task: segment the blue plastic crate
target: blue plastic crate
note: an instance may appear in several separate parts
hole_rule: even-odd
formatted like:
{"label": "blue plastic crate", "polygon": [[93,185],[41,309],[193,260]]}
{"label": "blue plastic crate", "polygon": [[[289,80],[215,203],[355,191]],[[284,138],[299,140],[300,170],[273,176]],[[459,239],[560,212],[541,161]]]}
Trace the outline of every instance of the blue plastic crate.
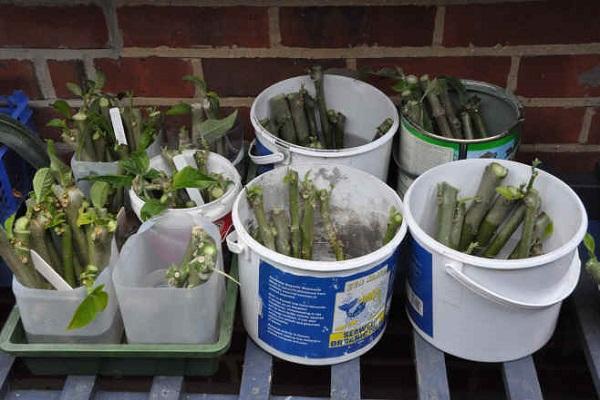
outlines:
{"label": "blue plastic crate", "polygon": [[[0,146],[0,223],[2,223],[12,214],[16,212],[31,189],[31,183],[34,172],[33,168],[19,156],[5,146]],[[0,113],[8,115],[29,128],[30,130],[35,131],[32,118],[32,111],[28,104],[29,98],[21,91],[15,91],[9,96],[0,96]],[[9,286],[12,278],[9,270],[0,259],[0,286]]]}

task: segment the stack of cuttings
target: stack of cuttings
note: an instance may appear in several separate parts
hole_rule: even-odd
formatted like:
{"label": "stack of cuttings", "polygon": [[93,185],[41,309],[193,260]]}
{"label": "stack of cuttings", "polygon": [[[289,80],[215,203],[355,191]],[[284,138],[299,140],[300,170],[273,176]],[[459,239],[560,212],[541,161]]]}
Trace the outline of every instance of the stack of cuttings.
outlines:
{"label": "stack of cuttings", "polygon": [[543,254],[543,242],[553,233],[553,224],[551,218],[542,210],[542,200],[537,190],[533,187],[535,179],[538,174],[536,167],[539,163],[536,159],[533,164],[531,177],[528,182],[518,186],[501,186],[502,181],[510,171],[499,163],[493,162],[486,166],[475,197],[458,199],[459,190],[446,182],[437,185],[437,226],[435,237],[437,241],[453,249],[467,253],[490,258],[496,258],[519,227],[522,226],[520,239],[508,255],[508,259],[521,259]]}

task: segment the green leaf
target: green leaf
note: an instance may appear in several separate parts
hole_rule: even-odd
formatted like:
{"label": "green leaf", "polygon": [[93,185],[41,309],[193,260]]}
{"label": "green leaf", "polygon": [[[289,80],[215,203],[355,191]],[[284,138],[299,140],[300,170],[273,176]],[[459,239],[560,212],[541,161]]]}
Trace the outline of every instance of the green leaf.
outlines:
{"label": "green leaf", "polygon": [[97,216],[96,212],[92,209],[88,209],[87,211],[84,211],[83,208],[79,210],[77,219],[76,224],[80,227],[85,225],[89,225],[93,223],[97,220]]}
{"label": "green leaf", "polygon": [[410,85],[409,85],[405,82],[407,81],[401,80],[392,85],[392,89],[397,92],[400,93],[404,92],[405,90],[409,89]]}
{"label": "green leaf", "polygon": [[52,186],[54,179],[51,172],[50,168],[44,167],[37,171],[33,178],[32,184],[36,202],[42,202],[44,198],[50,194]]}
{"label": "green leaf", "polygon": [[70,187],[74,182],[74,178],[71,169],[57,156],[56,151],[55,145],[53,140],[47,140],[47,153],[50,159],[50,167],[49,167],[53,174],[55,179],[59,182],[61,186],[66,187]]}
{"label": "green leaf", "polygon": [[95,208],[103,208],[108,200],[108,195],[110,194],[111,188],[109,183],[101,181],[97,181],[92,184],[90,191],[90,199],[92,203]]}
{"label": "green leaf", "polygon": [[507,199],[508,200],[518,200],[524,197],[523,192],[519,190],[519,188],[512,186],[500,186],[496,188],[496,192],[501,196]]}
{"label": "green leaf", "polygon": [[68,128],[65,120],[60,119],[56,118],[57,119],[53,119],[47,122],[46,126],[55,128],[64,129]]}
{"label": "green leaf", "polygon": [[222,119],[208,119],[202,122],[199,126],[199,130],[204,139],[209,143],[211,143],[219,139],[227,134],[235,124],[237,117],[237,110],[236,110],[228,116]]}
{"label": "green leaf", "polygon": [[64,100],[56,100],[52,105],[53,108],[61,114],[67,118],[71,118],[71,108],[68,103]]}
{"label": "green leaf", "polygon": [[104,285],[99,285],[90,292],[78,306],[67,328],[69,330],[79,329],[88,325],[94,321],[99,313],[105,310],[108,303],[108,294],[104,290]]}
{"label": "green leaf", "polygon": [[191,82],[199,88],[200,88],[202,92],[206,92],[207,90],[207,86],[205,81],[199,77],[191,75],[187,75],[182,78],[182,79],[186,81]]}
{"label": "green leaf", "polygon": [[174,174],[172,180],[174,189],[195,188],[202,189],[206,188],[212,184],[217,181],[215,179],[209,176],[204,174],[197,169],[190,166],[186,166],[186,167],[182,169]]}
{"label": "green leaf", "polygon": [[93,176],[88,176],[80,179],[82,180],[94,182],[105,182],[109,184],[114,188],[130,187],[132,182],[134,178],[133,176],[121,175],[91,175]]}
{"label": "green leaf", "polygon": [[586,233],[583,240],[584,245],[588,252],[589,257],[595,259],[596,259],[595,252],[595,241],[593,237],[590,233]]}
{"label": "green leaf", "polygon": [[14,213],[11,215],[5,220],[3,225],[6,232],[6,235],[9,240],[12,239],[13,235],[13,227],[16,216],[16,213]]}
{"label": "green leaf", "polygon": [[106,80],[106,76],[101,71],[97,70],[96,73],[96,80],[94,84],[94,86],[96,90],[100,90],[104,87]]}
{"label": "green leaf", "polygon": [[139,175],[144,175],[148,170],[150,163],[149,158],[145,151],[140,151],[129,155],[131,156],[120,161],[119,164],[122,170],[127,174],[136,176]]}
{"label": "green leaf", "polygon": [[152,218],[152,217],[161,213],[167,209],[167,205],[162,203],[156,199],[151,199],[146,201],[143,206],[140,213],[142,221],[146,221],[148,219]]}
{"label": "green leaf", "polygon": [[79,97],[82,97],[82,90],[80,86],[74,83],[70,82],[69,81],[66,85],[67,88],[70,92]]}
{"label": "green leaf", "polygon": [[190,105],[186,103],[181,102],[179,103],[174,105],[169,108],[170,109],[165,112],[166,115],[182,115],[189,114],[191,111],[191,107]]}
{"label": "green leaf", "polygon": [[397,67],[384,67],[377,71],[371,71],[370,74],[373,75],[381,77],[400,80],[404,78],[404,74],[401,68]]}

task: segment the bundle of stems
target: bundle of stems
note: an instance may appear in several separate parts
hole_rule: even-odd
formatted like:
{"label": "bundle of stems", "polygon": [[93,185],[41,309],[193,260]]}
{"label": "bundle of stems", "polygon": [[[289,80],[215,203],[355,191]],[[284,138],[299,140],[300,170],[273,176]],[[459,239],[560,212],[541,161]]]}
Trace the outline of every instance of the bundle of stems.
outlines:
{"label": "bundle of stems", "polygon": [[206,82],[200,77],[189,75],[183,77],[183,80],[190,82],[195,86],[196,94],[192,104],[180,102],[167,110],[166,115],[184,115],[191,114],[192,122],[192,131],[180,130],[175,148],[180,150],[191,149],[203,149],[218,153],[230,159],[238,154],[239,148],[234,147],[229,135],[237,120],[237,109],[225,117],[221,118],[222,113],[218,93],[209,90]]}
{"label": "bundle of stems", "polygon": [[435,235],[436,240],[449,247],[464,252],[490,258],[496,258],[517,230],[522,225],[521,235],[517,244],[509,254],[508,258],[513,259],[526,258],[543,254],[543,242],[552,234],[553,228],[552,220],[542,209],[542,201],[537,191],[533,186],[538,173],[536,168],[540,161],[535,160],[532,165],[532,171],[529,181],[519,186],[501,186],[502,181],[509,173],[508,169],[495,161],[487,165],[482,175],[475,198],[458,199],[459,190],[446,182],[440,183],[437,188],[437,227]]}
{"label": "bundle of stems", "polygon": [[108,194],[108,185],[100,182],[93,185],[89,201],[74,184],[74,179],[70,170],[56,155],[52,141],[48,142],[48,150],[51,162],[50,168],[42,168],[37,171],[33,179],[33,190],[26,202],[27,206],[26,214],[17,218],[13,215],[0,231],[0,249],[4,260],[21,284],[30,288],[53,289],[34,268],[30,252],[32,249],[61,276],[71,287],[88,286],[107,265],[110,257],[112,236],[116,228],[116,219],[106,209]]}
{"label": "bundle of stems", "polygon": [[488,137],[493,135],[487,129],[480,110],[481,99],[475,95],[469,95],[461,80],[450,76],[442,76],[432,79],[426,74],[419,77],[412,75],[406,75],[398,68],[392,70],[385,68],[373,74],[396,80],[393,89],[399,93],[401,98],[401,113],[412,122],[426,131],[449,138],[458,139],[476,139]]}
{"label": "bundle of stems", "polygon": [[[132,93],[122,94],[117,97],[102,91],[105,81],[104,75],[98,71],[96,81],[89,80],[81,87],[74,83],[68,83],[67,87],[82,103],[78,110],[73,110],[65,100],[59,100],[53,103],[53,107],[63,117],[54,119],[48,122],[48,126],[60,129],[63,141],[71,147],[77,161],[108,162],[116,161],[131,153],[145,149],[154,141],[162,126],[162,114],[156,107],[149,107],[144,110],[134,107]],[[119,107],[120,112],[124,127],[127,144],[120,144],[116,139],[109,112],[112,107]]]}
{"label": "bundle of stems", "polygon": [[[320,149],[341,149],[349,146],[346,140],[346,116],[338,111],[328,108],[326,98],[324,79],[325,75],[321,66],[316,65],[309,69],[309,74],[314,86],[315,97],[311,96],[305,87],[301,87],[299,91],[285,94],[280,94],[269,99],[270,117],[260,121],[263,127],[272,134],[290,143],[305,147]],[[373,140],[377,139],[390,129],[393,121],[389,118],[375,128],[375,135]]]}
{"label": "bundle of stems", "polygon": [[[268,248],[287,256],[309,260],[314,260],[315,225],[318,217],[317,212],[318,207],[323,232],[337,261],[345,260],[348,256],[345,250],[345,246],[338,233],[338,228],[334,221],[331,209],[331,195],[333,187],[326,189],[318,189],[309,177],[309,171],[301,182],[297,172],[290,168],[284,178],[284,183],[287,187],[288,193],[288,209],[281,207],[275,207],[268,212],[265,208],[263,198],[263,188],[257,185],[245,188],[248,202],[253,210],[256,222],[256,229],[253,235],[255,239]],[[394,237],[402,222],[402,215],[393,207],[390,211],[386,232],[382,235],[384,245]]]}

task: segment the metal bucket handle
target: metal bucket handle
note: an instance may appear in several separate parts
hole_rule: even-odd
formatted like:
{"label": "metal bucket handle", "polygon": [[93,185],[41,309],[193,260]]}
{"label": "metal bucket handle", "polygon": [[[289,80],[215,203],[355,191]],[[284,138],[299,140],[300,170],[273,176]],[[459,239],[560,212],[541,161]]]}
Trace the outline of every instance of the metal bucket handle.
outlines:
{"label": "metal bucket handle", "polygon": [[566,276],[566,283],[564,287],[558,297],[544,303],[533,303],[523,302],[509,298],[490,289],[482,285],[471,278],[463,272],[464,263],[455,261],[450,261],[445,264],[445,271],[453,278],[468,289],[482,297],[502,305],[519,308],[536,310],[550,307],[562,301],[571,294],[578,282],[581,262],[576,251]]}

